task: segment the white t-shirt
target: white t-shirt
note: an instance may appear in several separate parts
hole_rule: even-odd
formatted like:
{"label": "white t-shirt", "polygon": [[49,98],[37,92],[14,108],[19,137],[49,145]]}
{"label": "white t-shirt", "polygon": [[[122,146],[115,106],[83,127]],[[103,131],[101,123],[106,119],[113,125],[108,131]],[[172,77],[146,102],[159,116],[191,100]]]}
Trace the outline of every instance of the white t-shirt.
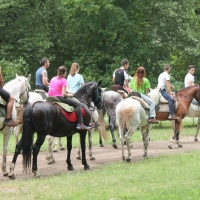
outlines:
{"label": "white t-shirt", "polygon": [[187,74],[185,77],[184,83],[185,87],[191,86],[190,85],[189,83],[192,82],[194,83],[194,76],[192,74],[188,73]]}
{"label": "white t-shirt", "polygon": [[157,88],[160,89],[164,89],[165,88],[166,90],[166,81],[169,81],[170,79],[170,75],[166,72],[164,72],[160,74],[158,78],[158,84]]}

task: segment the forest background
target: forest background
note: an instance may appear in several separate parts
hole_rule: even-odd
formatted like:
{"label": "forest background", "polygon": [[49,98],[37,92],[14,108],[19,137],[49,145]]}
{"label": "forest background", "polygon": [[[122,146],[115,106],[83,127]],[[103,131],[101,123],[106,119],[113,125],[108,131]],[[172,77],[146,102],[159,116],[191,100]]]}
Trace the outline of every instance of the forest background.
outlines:
{"label": "forest background", "polygon": [[89,0],[0,0],[0,63],[5,81],[15,78],[15,74],[22,75],[27,75],[31,73],[32,77],[31,81],[32,89],[34,89],[35,79],[35,72],[40,67],[40,63],[41,58],[46,57],[50,60],[50,66],[48,70],[49,79],[56,75],[58,66],[65,65],[69,70],[72,62],[78,62],[81,68],[80,72],[83,76],[86,82],[103,80],[103,86],[109,88],[112,83],[112,75],[114,70],[119,67],[122,59],[127,58],[130,63],[128,73],[133,76],[138,66],[145,66],[147,73],[147,78],[151,81],[152,88],[156,87],[158,75],[163,71],[163,66],[166,62],[171,65],[171,83],[176,86],[176,90],[180,89],[183,85],[184,78],[187,72],[188,65],[195,65],[196,69],[195,76],[195,83],[200,84],[200,78],[200,0]]}

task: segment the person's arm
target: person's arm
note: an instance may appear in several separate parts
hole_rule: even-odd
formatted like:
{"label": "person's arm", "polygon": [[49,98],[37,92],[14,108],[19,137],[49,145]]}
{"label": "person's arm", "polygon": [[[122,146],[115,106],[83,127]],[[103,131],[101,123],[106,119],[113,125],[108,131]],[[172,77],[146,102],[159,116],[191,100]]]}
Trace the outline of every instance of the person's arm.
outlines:
{"label": "person's arm", "polygon": [[129,88],[129,82],[127,78],[125,81],[125,86]]}
{"label": "person's arm", "polygon": [[190,86],[194,85],[194,82],[192,80],[188,80],[188,85]]}
{"label": "person's arm", "polygon": [[171,89],[170,81],[168,79],[166,82],[166,86],[168,93],[172,96],[173,95]]}
{"label": "person's arm", "polygon": [[1,69],[1,65],[0,67],[0,85],[2,88],[4,83],[2,74]]}
{"label": "person's arm", "polygon": [[66,89],[68,87],[64,86],[62,88],[62,96],[65,97],[73,97],[73,94],[72,93],[68,93],[67,94]]}
{"label": "person's arm", "polygon": [[42,71],[42,81],[45,86],[49,86],[49,83],[47,81],[47,73],[44,69],[44,71]]}
{"label": "person's arm", "polygon": [[150,90],[149,88],[146,88],[146,93],[147,97]]}

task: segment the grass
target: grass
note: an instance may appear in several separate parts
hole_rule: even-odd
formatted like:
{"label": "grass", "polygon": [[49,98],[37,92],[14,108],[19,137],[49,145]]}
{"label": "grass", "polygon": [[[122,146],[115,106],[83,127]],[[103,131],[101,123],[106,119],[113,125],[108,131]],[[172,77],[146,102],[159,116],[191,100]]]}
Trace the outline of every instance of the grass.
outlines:
{"label": "grass", "polygon": [[[194,152],[177,154],[148,159],[129,164],[121,162],[115,163],[98,168],[92,169],[89,171],[76,171],[76,173],[67,171],[63,174],[35,179],[8,181],[0,182],[0,199],[9,199],[22,200],[26,199],[35,200],[45,199],[49,200],[58,199],[103,200],[119,200],[123,199],[138,200],[174,200],[178,199],[185,200],[199,200],[200,192],[199,181],[200,183],[199,165],[200,153],[197,151]],[[151,132],[151,140],[158,140],[169,139],[172,135],[172,130],[168,122],[162,122],[161,125],[153,125]],[[196,128],[196,119],[193,126],[193,119],[186,118],[184,121],[184,127],[181,133],[181,137],[195,134]],[[14,147],[14,137],[12,134],[9,145],[9,153],[13,155]],[[133,141],[141,141],[141,135],[139,131],[136,132],[132,138]],[[96,131],[93,136],[94,145],[98,145],[98,134]],[[73,146],[78,146],[78,134],[75,134],[73,140]],[[47,142],[45,142],[42,147],[42,151],[46,151],[46,146]],[[105,144],[111,144],[111,136]],[[63,144],[65,141],[63,138]]]}

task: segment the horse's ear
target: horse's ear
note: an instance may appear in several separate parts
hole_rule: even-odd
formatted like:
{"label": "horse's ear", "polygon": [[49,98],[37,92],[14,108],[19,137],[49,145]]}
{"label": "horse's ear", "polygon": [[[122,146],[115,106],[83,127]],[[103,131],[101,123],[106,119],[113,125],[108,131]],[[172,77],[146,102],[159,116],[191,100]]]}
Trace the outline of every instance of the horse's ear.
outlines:
{"label": "horse's ear", "polygon": [[101,79],[98,83],[98,87],[99,86],[102,84],[102,80]]}
{"label": "horse's ear", "polygon": [[101,88],[102,92],[104,92],[107,88],[108,87],[104,88]]}
{"label": "horse's ear", "polygon": [[19,78],[18,74],[16,72],[16,78]]}
{"label": "horse's ear", "polygon": [[31,78],[31,74],[29,74],[27,78],[28,83],[29,82]]}

